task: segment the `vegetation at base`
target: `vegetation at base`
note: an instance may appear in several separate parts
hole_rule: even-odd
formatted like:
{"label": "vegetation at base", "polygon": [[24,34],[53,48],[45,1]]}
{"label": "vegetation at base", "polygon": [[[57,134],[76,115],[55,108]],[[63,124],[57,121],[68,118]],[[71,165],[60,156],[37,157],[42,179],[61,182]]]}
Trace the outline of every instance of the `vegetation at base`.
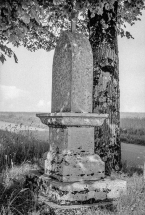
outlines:
{"label": "vegetation at base", "polygon": [[121,178],[127,181],[127,194],[123,196],[123,195],[118,199],[114,205],[109,205],[99,206],[87,208],[82,207],[78,212],[78,210],[74,211],[73,209],[67,209],[67,211],[61,209],[57,209],[53,211],[52,209],[48,207],[46,212],[44,205],[42,206],[38,201],[37,192],[33,191],[30,189],[26,188],[25,183],[25,179],[27,175],[29,175],[30,170],[35,168],[31,165],[26,163],[21,164],[21,165],[6,169],[1,176],[0,187],[0,214],[3,215],[53,215],[66,215],[79,215],[77,214],[84,215],[123,215],[134,214],[145,215],[145,185],[142,173],[138,174],[137,175],[136,170],[132,171],[132,176],[130,177],[128,176],[128,172],[124,173],[124,169],[121,174],[114,174],[112,177],[112,181],[116,178]]}
{"label": "vegetation at base", "polygon": [[[36,139],[32,136],[31,132],[27,131],[27,136],[20,131],[19,133],[14,133],[7,131],[0,130],[0,215],[15,215],[37,214],[35,212],[36,204],[35,200],[36,196],[32,191],[24,187],[25,176],[29,173],[30,169],[38,169],[42,168],[42,161],[43,153],[49,150],[49,145],[47,141],[43,141]],[[30,213],[33,211],[35,213]]]}
{"label": "vegetation at base", "polygon": [[122,118],[121,121],[121,130],[120,128],[121,142],[123,142],[130,143],[140,145],[145,145],[145,118]]}
{"label": "vegetation at base", "polygon": [[[36,140],[29,132],[27,136],[22,135],[21,132],[17,134],[6,131],[0,131],[0,148],[1,146],[0,155],[0,215],[41,215],[48,214],[46,215],[59,214],[67,214],[74,215],[79,213],[75,213],[71,209],[66,212],[62,210],[53,212],[49,207],[47,213],[42,206],[38,203],[37,193],[29,189],[25,185],[25,179],[29,174],[30,170],[35,169],[41,170],[39,165],[43,153],[48,150],[48,143],[44,141]],[[118,173],[112,173],[112,180],[116,178],[121,178],[127,180],[128,186],[127,195],[119,198],[114,206],[102,206],[87,208],[88,209],[82,208],[80,214],[85,215],[115,215],[120,214],[124,215],[133,214],[145,214],[145,185],[143,177],[143,171],[141,168],[133,167],[128,167],[125,162],[123,165],[122,172]]]}

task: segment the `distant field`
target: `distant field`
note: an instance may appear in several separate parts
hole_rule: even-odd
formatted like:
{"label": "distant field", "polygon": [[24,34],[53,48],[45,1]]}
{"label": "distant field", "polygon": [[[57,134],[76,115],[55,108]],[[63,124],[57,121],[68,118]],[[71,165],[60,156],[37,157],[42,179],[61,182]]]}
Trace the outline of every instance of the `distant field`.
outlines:
{"label": "distant field", "polygon": [[[122,112],[120,113],[121,119],[120,124],[121,130],[120,128],[121,138],[121,142],[143,145],[145,146],[145,113],[134,113]],[[31,126],[39,128],[47,128],[48,130],[48,127],[41,123],[40,119],[37,117],[35,112],[0,112],[0,121],[25,125],[27,126]]]}
{"label": "distant field", "polygon": [[144,113],[136,112],[121,112],[120,115],[121,119],[124,118],[145,118],[145,111]]}
{"label": "distant field", "polygon": [[129,113],[128,117],[126,113],[126,118],[121,118],[120,127],[121,141],[124,142],[135,144],[144,145],[145,147],[145,118],[144,114],[134,114],[134,118],[132,113],[132,118],[130,114]]}
{"label": "distant field", "polygon": [[[34,125],[41,126],[42,123],[40,121],[38,117],[36,117],[36,112],[0,112],[0,121],[10,122],[17,123],[26,123],[27,125],[31,124]],[[121,126],[127,125],[128,123],[129,127],[131,123],[133,118],[135,118],[135,121],[139,120],[144,118],[145,120],[145,113],[132,113],[126,112],[122,112],[120,113],[121,121]],[[126,122],[127,124],[125,124]]]}
{"label": "distant field", "polygon": [[36,113],[34,112],[0,112],[0,121],[9,122],[11,123],[22,124],[27,126],[31,126],[41,128],[46,128],[47,126],[43,125],[38,117],[36,117]]}

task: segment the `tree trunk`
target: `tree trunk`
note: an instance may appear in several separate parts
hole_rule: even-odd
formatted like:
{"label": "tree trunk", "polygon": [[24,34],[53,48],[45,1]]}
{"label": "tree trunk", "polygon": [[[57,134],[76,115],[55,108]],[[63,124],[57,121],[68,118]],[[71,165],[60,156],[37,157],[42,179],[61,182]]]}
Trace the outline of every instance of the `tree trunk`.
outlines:
{"label": "tree trunk", "polygon": [[89,10],[88,14],[89,20],[88,24],[89,34],[89,39],[92,47],[94,64],[93,94],[93,112],[101,114],[102,113],[109,113],[109,118],[106,122],[101,128],[97,127],[95,129],[95,152],[100,155],[102,159],[106,164],[106,174],[110,176],[112,169],[119,171],[121,167],[121,156],[120,133],[120,105],[119,76],[119,68],[118,51],[116,23],[117,23],[117,8],[118,6],[116,2],[114,5],[114,9],[108,9],[107,6],[104,6],[102,15],[95,15],[95,17],[91,17],[91,13]]}

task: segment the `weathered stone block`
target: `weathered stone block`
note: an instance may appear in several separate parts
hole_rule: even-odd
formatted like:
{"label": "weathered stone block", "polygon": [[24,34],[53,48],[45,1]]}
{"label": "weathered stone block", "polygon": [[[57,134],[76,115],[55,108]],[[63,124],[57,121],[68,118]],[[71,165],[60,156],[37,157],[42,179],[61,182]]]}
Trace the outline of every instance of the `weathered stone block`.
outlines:
{"label": "weathered stone block", "polygon": [[88,40],[84,35],[74,32],[63,32],[59,40],[55,50],[53,63],[52,80],[52,106],[51,113],[60,112],[74,112],[78,113],[83,112],[92,112],[92,92],[93,84],[92,86],[93,80],[93,57],[91,48],[90,44]]}
{"label": "weathered stone block", "polygon": [[50,128],[49,132],[50,140],[50,150],[47,155],[45,163],[45,173],[51,177],[55,178],[60,181],[68,182],[69,181],[94,180],[99,179],[104,177],[105,167],[104,163],[99,156],[94,154],[94,128],[90,127],[91,128],[79,127],[70,127],[66,128]]}
{"label": "weathered stone block", "polygon": [[98,155],[90,155],[86,156],[86,155],[81,156],[78,154],[69,154],[71,155],[66,155],[62,156],[60,155],[62,159],[62,162],[56,162],[50,165],[48,165],[49,163],[48,159],[46,160],[47,164],[47,169],[46,174],[50,175],[54,178],[58,179],[60,181],[67,182],[87,180],[94,180],[102,178],[104,178],[105,170],[105,165]]}
{"label": "weathered stone block", "polygon": [[48,201],[53,202],[54,202],[61,205],[66,204],[64,205],[75,204],[83,204],[83,202],[87,202],[88,201],[93,200],[94,203],[97,202],[104,200],[112,200],[118,198],[121,194],[126,194],[126,188],[127,190],[126,181],[118,179],[112,180],[108,178],[96,181],[91,181],[71,182],[66,183],[53,180],[51,179],[46,176],[43,176],[39,178],[40,190],[40,195],[41,195],[45,196]]}
{"label": "weathered stone block", "polygon": [[70,152],[71,153],[90,154],[94,154],[94,128],[92,127],[88,128],[82,127],[77,127],[59,128],[54,128],[50,127],[49,132],[49,137],[50,151],[55,153],[58,154],[65,154]]}

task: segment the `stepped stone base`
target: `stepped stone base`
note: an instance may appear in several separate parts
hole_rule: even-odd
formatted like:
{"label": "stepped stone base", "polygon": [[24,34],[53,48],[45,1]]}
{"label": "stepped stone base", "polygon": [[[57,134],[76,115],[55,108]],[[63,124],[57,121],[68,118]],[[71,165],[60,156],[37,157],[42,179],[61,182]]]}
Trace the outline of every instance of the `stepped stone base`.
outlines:
{"label": "stepped stone base", "polygon": [[118,179],[112,180],[108,178],[103,179],[96,181],[89,181],[69,182],[61,182],[48,178],[48,176],[44,175],[40,176],[38,182],[40,190],[39,195],[44,197],[49,201],[55,203],[59,205],[64,205],[83,204],[92,202],[95,203],[102,201],[107,201],[115,199],[119,197],[121,193],[125,194],[126,192],[127,186],[126,181]]}

